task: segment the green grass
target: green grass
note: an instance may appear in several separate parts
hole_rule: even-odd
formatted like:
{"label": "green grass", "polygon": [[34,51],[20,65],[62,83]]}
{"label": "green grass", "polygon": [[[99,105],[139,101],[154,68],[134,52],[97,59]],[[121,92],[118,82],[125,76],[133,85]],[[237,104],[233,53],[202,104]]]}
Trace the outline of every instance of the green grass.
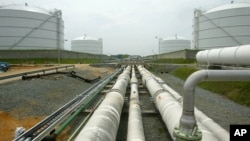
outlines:
{"label": "green grass", "polygon": [[165,63],[180,64],[191,64],[196,62],[195,59],[157,59],[159,60],[154,60],[153,63]]}
{"label": "green grass", "polygon": [[[11,64],[58,64],[58,59],[1,59],[0,61],[3,62],[9,62]],[[80,63],[85,64],[98,63],[102,61],[99,59],[87,59],[83,58],[81,59],[61,59],[60,62],[62,64],[76,64]]]}
{"label": "green grass", "polygon": [[175,70],[172,72],[171,73],[171,74],[180,78],[183,80],[186,80],[187,77],[194,72],[198,70],[193,68],[187,67],[182,67],[180,68],[179,68]]}
{"label": "green grass", "polygon": [[[249,95],[250,89],[250,82],[246,81],[243,82],[243,81],[238,82],[228,81],[227,82],[223,81],[202,81],[198,86],[205,89],[215,93],[217,93],[232,100],[233,101],[242,105],[244,105],[250,107],[250,93]],[[182,80],[186,80],[187,77],[194,72],[198,70],[194,69],[195,68],[189,68],[185,67],[187,68],[180,68],[170,73],[177,77],[181,78]]]}

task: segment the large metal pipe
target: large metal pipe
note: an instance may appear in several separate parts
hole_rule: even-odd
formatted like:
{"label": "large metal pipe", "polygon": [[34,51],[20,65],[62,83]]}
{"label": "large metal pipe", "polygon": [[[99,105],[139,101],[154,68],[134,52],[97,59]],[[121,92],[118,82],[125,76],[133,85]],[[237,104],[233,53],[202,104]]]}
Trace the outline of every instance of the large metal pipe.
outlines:
{"label": "large metal pipe", "polygon": [[[197,84],[201,81],[249,81],[250,79],[250,74],[249,70],[201,70],[194,73],[188,77],[184,85],[184,91],[183,108],[183,112],[180,121],[179,129],[181,133],[188,134],[190,135],[196,127],[196,120],[194,114],[194,104],[195,88]],[[229,137],[227,133],[223,130],[219,130],[214,131],[220,140],[224,141],[229,140]],[[212,125],[207,124],[207,125],[210,129]]]}
{"label": "large metal pipe", "polygon": [[197,126],[191,135],[187,134],[184,134],[178,130],[177,126],[182,113],[182,103],[181,96],[169,87],[168,86],[167,90],[159,86],[162,85],[163,81],[160,82],[155,81],[157,80],[159,81],[159,77],[158,79],[144,68],[142,66],[138,66],[139,73],[143,75],[143,81],[144,83],[147,87],[156,104],[156,106],[162,116],[163,120],[165,123],[167,127],[170,134],[174,140],[176,139],[173,133],[174,131],[176,136],[183,136],[184,140],[201,140],[201,134],[200,129],[202,132],[202,140],[205,141],[217,141],[221,140],[218,134],[222,133],[222,136],[226,135],[221,131],[225,131],[225,130],[215,123],[209,118],[201,112],[200,111],[196,109],[197,113],[196,114],[198,121],[198,125],[200,130],[198,130]]}
{"label": "large metal pipe", "polygon": [[175,138],[172,133],[173,133],[175,127],[178,122],[181,115],[181,107],[180,103],[175,100],[169,93],[162,88],[158,82],[154,79],[153,75],[146,70],[146,69],[141,66],[138,66],[138,69],[142,77],[143,84],[147,87],[150,93],[150,94],[153,98],[157,108],[159,111],[163,119],[163,120],[167,127],[169,132],[173,139]]}
{"label": "large metal pipe", "polygon": [[[202,132],[210,132],[216,136],[217,136],[218,139],[222,139],[223,138],[218,136],[222,136],[226,139],[224,140],[228,140],[229,134],[226,130],[216,123],[210,118],[201,111],[199,109],[195,108],[195,115],[197,119],[198,125]],[[181,103],[183,102],[183,98],[174,90],[166,84],[165,83],[161,78],[154,76],[157,81],[161,84],[163,88],[169,92],[177,101]],[[204,137],[205,136],[207,136],[207,134],[203,134],[203,136],[204,140],[210,137]],[[210,131],[205,131],[208,130]]]}
{"label": "large metal pipe", "polygon": [[141,114],[141,110],[139,101],[138,88],[138,81],[136,77],[135,72],[134,65],[132,69],[131,86],[130,100],[129,111],[128,129],[127,141],[145,141],[145,139],[142,120]]}
{"label": "large metal pipe", "polygon": [[250,65],[250,60],[249,62],[250,57],[249,55],[250,49],[250,45],[240,45],[242,46],[229,47],[213,49],[201,51],[198,52],[196,56],[196,60],[200,63],[202,64],[215,65],[238,65],[236,66],[243,65]]}
{"label": "large metal pipe", "polygon": [[86,125],[79,134],[75,140],[76,141],[83,141],[81,140],[88,141],[100,140],[105,141],[115,141],[117,132],[119,126],[120,118],[121,113],[124,102],[124,98],[127,86],[130,79],[130,74],[131,68],[129,65],[123,72],[123,73],[119,75],[116,82],[112,88],[109,93],[107,93],[105,98],[99,107],[97,108],[92,116]]}

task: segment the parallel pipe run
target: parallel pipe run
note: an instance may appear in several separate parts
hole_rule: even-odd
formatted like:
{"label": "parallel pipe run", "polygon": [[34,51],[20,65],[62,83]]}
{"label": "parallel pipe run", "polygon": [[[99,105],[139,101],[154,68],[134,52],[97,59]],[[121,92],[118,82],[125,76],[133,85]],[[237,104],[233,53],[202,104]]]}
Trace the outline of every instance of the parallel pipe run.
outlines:
{"label": "parallel pipe run", "polygon": [[[171,135],[173,140],[182,141],[196,141],[201,140],[201,136],[202,137],[202,141],[222,141],[226,140],[229,136],[227,132],[212,120],[205,115],[200,111],[196,109],[196,113],[198,124],[200,130],[199,131],[196,125],[191,134],[182,133],[176,125],[178,125],[182,112],[182,99],[180,95],[170,88],[167,88],[167,85],[163,87],[160,86],[165,82],[156,77],[144,68],[142,66],[138,66],[139,71],[142,76],[144,85],[146,85],[149,91],[155,102],[156,106],[160,113]],[[202,135],[201,133],[202,130]]]}
{"label": "parallel pipe run", "polygon": [[[184,85],[184,91],[183,108],[183,112],[180,120],[180,124],[179,128],[180,132],[187,134],[191,134],[196,127],[196,120],[194,116],[194,104],[195,88],[197,84],[201,81],[250,81],[250,71],[248,70],[201,70],[194,73],[190,76],[189,76]],[[224,141],[229,140],[229,137],[227,133],[223,130],[217,130],[213,132],[215,132],[219,139]],[[208,124],[207,124],[209,128],[212,128],[212,126]]]}
{"label": "parallel pipe run", "polygon": [[132,75],[130,83],[131,83],[130,103],[129,108],[129,115],[128,126],[128,130],[127,141],[145,141],[145,139],[142,120],[141,114],[141,110],[139,101],[138,88],[138,81],[136,77],[135,72],[134,66],[133,65],[132,71]]}
{"label": "parallel pipe run", "polygon": [[[209,140],[209,139],[211,135],[209,135],[211,132],[211,134],[213,133],[219,140],[223,139],[218,136],[224,136],[225,140],[226,141],[229,136],[229,134],[226,130],[216,123],[210,118],[201,111],[199,109],[195,108],[195,115],[198,123],[197,123],[199,127],[202,132],[207,132],[205,133],[203,133],[203,140]],[[178,102],[182,104],[183,100],[182,96],[179,94],[166,84],[165,83],[161,78],[154,76],[157,81],[161,84],[163,88],[171,94]]]}
{"label": "parallel pipe run", "polygon": [[83,141],[81,140],[90,141],[96,140],[109,141],[115,141],[117,132],[119,125],[121,113],[124,102],[124,98],[127,86],[130,78],[130,74],[131,68],[129,65],[118,78],[115,84],[109,93],[107,93],[105,98],[99,107],[97,108],[92,116],[86,125],[79,134],[75,140],[76,141]]}
{"label": "parallel pipe run", "polygon": [[154,79],[153,75],[146,70],[146,69],[141,66],[138,66],[138,69],[142,77],[143,84],[147,87],[150,93],[150,94],[153,98],[157,108],[159,111],[163,119],[164,123],[165,123],[172,138],[173,139],[175,138],[172,133],[173,133],[175,127],[178,122],[181,115],[181,107],[180,103],[175,100],[171,95],[161,87],[159,83]]}

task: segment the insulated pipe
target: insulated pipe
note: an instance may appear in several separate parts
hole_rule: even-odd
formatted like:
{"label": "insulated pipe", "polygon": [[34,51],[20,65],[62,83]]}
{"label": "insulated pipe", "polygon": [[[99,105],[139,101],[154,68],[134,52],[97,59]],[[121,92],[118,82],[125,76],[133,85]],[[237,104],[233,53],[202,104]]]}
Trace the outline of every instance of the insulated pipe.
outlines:
{"label": "insulated pipe", "polygon": [[161,83],[161,85],[163,88],[165,90],[171,94],[175,99],[181,103],[182,103],[182,96],[181,96],[175,91],[170,87],[160,78],[152,74],[152,75],[154,78],[154,80],[155,78],[160,85]]}
{"label": "insulated pipe", "polygon": [[123,73],[119,75],[116,82],[112,88],[109,93],[107,93],[105,98],[98,108],[97,108],[92,116],[88,122],[82,130],[78,135],[75,141],[95,141],[99,140],[106,141],[115,141],[117,132],[119,126],[120,118],[121,113],[124,102],[124,98],[126,90],[130,77],[130,72],[131,68],[129,65],[123,72]]}
{"label": "insulated pipe", "polygon": [[[184,91],[183,108],[183,112],[180,121],[179,129],[181,133],[188,134],[190,135],[196,127],[196,120],[194,114],[194,104],[195,88],[197,84],[201,81],[249,81],[250,79],[250,71],[248,70],[201,70],[194,73],[188,77],[184,85]],[[227,134],[223,131],[222,130],[219,134],[217,130],[216,133],[220,140],[226,140],[228,139]]]}
{"label": "insulated pipe", "polygon": [[140,73],[142,76],[143,82],[149,90],[150,94],[153,98],[157,108],[159,111],[163,119],[164,123],[165,123],[172,138],[173,139],[175,138],[172,133],[173,133],[175,127],[178,122],[181,115],[181,107],[180,103],[175,100],[171,95],[162,88],[150,73],[146,71],[146,69],[141,66],[138,66],[138,69]]}
{"label": "insulated pipe", "polygon": [[[201,130],[206,132],[205,130],[207,129],[217,136],[220,140],[224,139],[225,141],[229,140],[229,134],[226,130],[216,123],[210,118],[208,117],[201,111],[196,108],[195,109],[195,115],[199,123],[203,124],[198,126],[201,127]],[[155,79],[161,84],[163,88],[169,92],[175,99],[181,103],[183,102],[182,96],[181,96],[164,82],[161,78],[155,76]],[[202,126],[205,126],[206,129],[202,129],[201,125]],[[203,136],[206,136],[206,134],[203,134]],[[222,137],[219,137],[220,136]]]}
{"label": "insulated pipe", "polygon": [[[201,132],[198,130],[191,135],[183,134],[180,132],[178,132],[176,126],[179,122],[180,116],[181,118],[182,108],[182,102],[176,100],[180,98],[181,97],[176,94],[175,96],[171,95],[170,92],[167,91],[161,88],[159,83],[153,78],[154,76],[149,72],[141,66],[138,66],[139,73],[146,76],[143,76],[143,81],[146,85],[156,104],[156,106],[160,113],[168,129],[173,140],[176,140],[175,136],[180,135],[184,136],[184,139],[181,140],[201,140]],[[206,127],[204,123],[208,121],[213,121],[208,118],[209,117],[199,116],[202,118],[198,118],[198,125],[202,132],[202,141],[211,141],[211,140],[215,141],[219,141],[218,137],[215,134],[217,133],[214,133]],[[214,128],[218,127],[220,126],[214,126]],[[172,134],[173,132],[177,134]],[[197,112],[201,113],[202,116],[202,112]],[[217,128],[220,129],[222,128]]]}
{"label": "insulated pipe", "polygon": [[196,54],[196,58],[197,62],[204,64],[213,65],[238,65],[236,66],[243,65],[250,65],[250,61],[249,60],[250,58],[249,54],[250,50],[250,45],[240,45],[242,46],[228,47],[212,49],[208,50],[200,51]]}
{"label": "insulated pipe", "polygon": [[130,100],[129,111],[128,128],[128,130],[127,141],[145,141],[145,138],[144,133],[142,120],[141,113],[140,105],[139,101],[138,88],[138,81],[136,77],[135,72],[134,65],[132,69],[131,86]]}

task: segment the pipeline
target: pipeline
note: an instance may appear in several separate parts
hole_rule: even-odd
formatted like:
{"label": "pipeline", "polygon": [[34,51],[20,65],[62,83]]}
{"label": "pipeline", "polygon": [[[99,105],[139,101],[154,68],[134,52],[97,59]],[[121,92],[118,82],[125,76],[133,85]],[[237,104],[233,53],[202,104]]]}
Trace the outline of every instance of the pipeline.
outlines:
{"label": "pipeline", "polygon": [[174,139],[173,133],[175,127],[178,122],[181,115],[181,107],[180,103],[175,100],[169,93],[162,88],[154,78],[151,73],[149,73],[146,69],[141,66],[138,66],[139,73],[141,74],[143,83],[148,89],[152,98],[153,98],[157,108],[159,111],[169,131],[172,138],[173,139]]}
{"label": "pipeline", "polygon": [[55,72],[58,72],[59,69],[61,69],[65,68],[67,71],[67,69],[73,67],[71,68],[75,68],[75,65],[70,65],[68,66],[64,66],[52,68],[39,70],[26,72],[22,73],[16,74],[5,76],[0,77],[0,80],[8,79],[17,77],[30,74],[43,73],[44,75],[47,71],[51,71],[55,70]]}
{"label": "pipeline", "polygon": [[172,139],[175,140],[175,139],[179,141],[188,140],[201,140],[205,141],[209,141],[213,140],[214,141],[225,140],[229,137],[229,136],[226,130],[221,127],[208,117],[200,111],[196,109],[195,109],[197,120],[198,118],[198,123],[196,123],[196,120],[189,120],[192,118],[185,119],[185,121],[188,120],[192,121],[193,127],[194,127],[191,133],[182,133],[177,126],[179,123],[179,119],[181,118],[182,110],[182,100],[181,96],[165,84],[164,83],[164,87],[160,86],[163,85],[163,81],[156,77],[141,66],[137,66],[139,71],[142,76],[144,86],[145,85],[146,85],[149,91],[155,102],[157,108],[162,116],[163,120],[167,126],[168,130],[171,134]]}
{"label": "pipeline", "polygon": [[136,77],[135,72],[134,65],[132,68],[131,86],[130,100],[129,111],[128,128],[128,130],[127,141],[145,141],[145,139],[143,127],[141,114],[141,110],[139,101],[138,88],[138,81]]}
{"label": "pipeline", "polygon": [[[201,81],[250,81],[250,74],[249,70],[201,70],[194,73],[188,77],[184,85],[184,91],[183,108],[183,112],[180,120],[180,124],[179,128],[180,132],[187,133],[188,133],[194,129],[195,123],[189,121],[194,120],[195,120],[194,115],[194,102],[195,88],[197,84]],[[211,129],[211,130],[215,129],[215,131],[212,131],[217,135],[220,140],[224,141],[229,140],[229,136],[227,132],[223,130],[215,128],[219,128],[211,124],[207,123],[206,122],[207,127]]]}
{"label": "pipeline", "polygon": [[92,116],[86,125],[78,135],[75,140],[76,141],[83,141],[81,140],[90,141],[96,140],[109,141],[115,141],[117,132],[119,126],[121,113],[124,102],[124,98],[127,86],[130,79],[130,75],[131,67],[129,66],[124,69],[123,73],[119,75],[116,82],[112,88],[109,93],[107,93],[105,98],[99,107],[97,108]]}
{"label": "pipeline", "polygon": [[101,78],[100,76],[96,78],[92,79],[88,79],[81,76],[77,75],[75,71],[67,72],[62,72],[56,71],[58,72],[46,73],[42,74],[30,75],[24,75],[22,76],[22,80],[29,80],[35,78],[41,78],[42,76],[46,76],[58,74],[66,74],[67,76],[82,80],[86,82],[91,83],[95,81],[100,80]]}
{"label": "pipeline", "polygon": [[212,49],[200,51],[196,54],[196,61],[202,64],[213,65],[225,65],[244,66],[249,66],[250,64],[249,60],[250,58],[249,53],[250,49],[250,45],[242,45],[240,46],[228,47]]}
{"label": "pipeline", "polygon": [[[223,140],[223,138],[225,138],[224,140],[227,141],[229,136],[229,134],[226,130],[216,123],[210,118],[201,111],[198,109],[196,108],[194,109],[196,118],[198,121],[197,125],[198,124],[202,131],[209,129],[210,130],[205,132],[214,132],[212,133],[216,135],[215,136],[221,140]],[[183,102],[183,98],[179,94],[166,84],[165,83],[162,79],[153,75],[158,82],[159,83],[161,84],[163,88],[171,94],[177,101],[181,103]],[[203,137],[207,135],[205,134],[203,134]],[[199,123],[202,123],[202,125],[199,125]],[[203,126],[207,127],[205,128],[201,127]],[[207,136],[206,138],[208,138]],[[220,136],[222,137],[219,137]]]}
{"label": "pipeline", "polygon": [[74,78],[77,78],[89,83],[93,82],[100,79],[102,78],[100,76],[96,78],[92,79],[88,79],[84,78],[83,77],[76,74],[76,72],[72,71],[71,71],[68,76],[70,76]]}
{"label": "pipeline", "polygon": [[73,141],[75,138],[79,133],[83,127],[87,122],[94,112],[96,108],[100,105],[104,98],[101,98],[90,112],[81,122],[79,125],[74,131],[68,139],[67,141]]}

